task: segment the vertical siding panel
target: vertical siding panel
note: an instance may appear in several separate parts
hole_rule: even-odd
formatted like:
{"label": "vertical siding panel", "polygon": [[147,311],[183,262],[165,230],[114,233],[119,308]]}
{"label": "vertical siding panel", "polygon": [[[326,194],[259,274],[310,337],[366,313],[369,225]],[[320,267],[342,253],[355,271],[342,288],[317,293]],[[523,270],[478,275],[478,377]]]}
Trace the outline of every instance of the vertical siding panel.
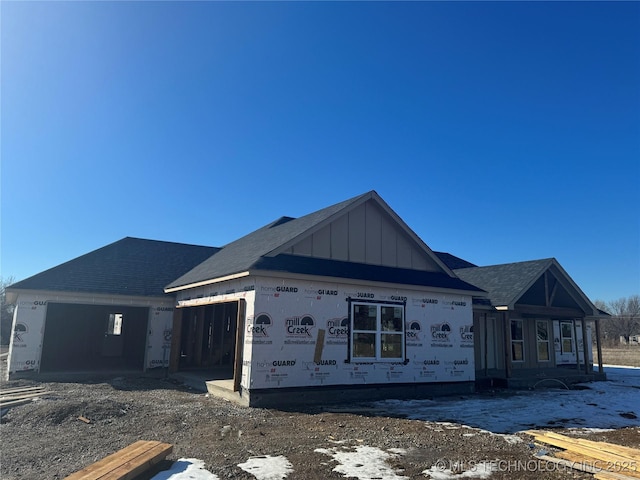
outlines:
{"label": "vertical siding panel", "polygon": [[409,243],[406,238],[402,235],[398,233],[397,236],[397,259],[398,267],[403,268],[411,268],[411,247]]}
{"label": "vertical siding panel", "polygon": [[349,236],[348,227],[349,223],[346,215],[337,219],[331,223],[330,235],[331,247],[331,258],[336,260],[347,261],[348,259],[348,242]]}
{"label": "vertical siding panel", "polygon": [[301,255],[310,256],[312,253],[312,236],[306,238],[302,240],[293,247],[293,253],[297,255]]}
{"label": "vertical siding panel", "polygon": [[393,267],[397,266],[397,246],[396,231],[394,227],[386,217],[387,216],[381,216],[381,265]]}
{"label": "vertical siding panel", "polygon": [[349,223],[349,261],[364,263],[365,261],[365,244],[366,222],[365,205],[360,205],[360,206],[348,213]]}
{"label": "vertical siding panel", "polygon": [[312,256],[320,258],[331,258],[331,231],[330,224],[313,234],[312,251]]}
{"label": "vertical siding panel", "polygon": [[379,265],[382,260],[382,222],[380,210],[372,203],[366,203],[366,222],[365,253],[365,259],[366,263]]}

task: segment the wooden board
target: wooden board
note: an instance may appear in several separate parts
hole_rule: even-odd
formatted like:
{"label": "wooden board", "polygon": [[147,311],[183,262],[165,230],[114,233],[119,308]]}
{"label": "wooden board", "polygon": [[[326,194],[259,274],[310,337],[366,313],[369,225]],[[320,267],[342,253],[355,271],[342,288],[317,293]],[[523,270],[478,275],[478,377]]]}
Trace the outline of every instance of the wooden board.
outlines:
{"label": "wooden board", "polygon": [[173,445],[155,441],[147,441],[141,440],[138,441],[67,477],[66,480],[130,480],[162,460],[171,453]]}
{"label": "wooden board", "polygon": [[564,449],[565,451],[556,453],[557,457],[575,463],[576,469],[593,468],[597,469],[596,478],[607,479],[614,479],[624,478],[631,479],[640,478],[640,450],[633,448],[615,444],[570,437],[552,432],[531,430],[524,432],[535,437],[535,441]]}

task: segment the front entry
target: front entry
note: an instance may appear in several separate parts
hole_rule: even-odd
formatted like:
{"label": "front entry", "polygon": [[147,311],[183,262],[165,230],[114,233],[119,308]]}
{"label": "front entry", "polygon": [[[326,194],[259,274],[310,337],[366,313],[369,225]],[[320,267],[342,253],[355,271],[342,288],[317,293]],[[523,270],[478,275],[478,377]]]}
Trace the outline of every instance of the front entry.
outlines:
{"label": "front entry", "polygon": [[191,372],[202,372],[211,380],[234,379],[234,384],[239,383],[241,366],[242,326],[238,324],[243,321],[244,314],[243,301],[234,301],[197,306],[178,308],[174,320],[172,346],[171,371]]}

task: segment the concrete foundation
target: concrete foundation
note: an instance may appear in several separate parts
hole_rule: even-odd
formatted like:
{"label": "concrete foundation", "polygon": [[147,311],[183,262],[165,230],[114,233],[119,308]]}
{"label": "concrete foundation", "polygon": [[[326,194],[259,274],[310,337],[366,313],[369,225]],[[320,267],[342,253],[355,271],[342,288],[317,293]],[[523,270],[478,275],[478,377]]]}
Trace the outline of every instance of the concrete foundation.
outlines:
{"label": "concrete foundation", "polygon": [[416,399],[461,394],[469,394],[475,392],[475,384],[470,382],[388,385],[308,387],[273,389],[246,390],[241,388],[240,392],[233,392],[231,384],[226,385],[220,381],[206,382],[208,391],[211,395],[231,401],[244,406],[271,408],[284,408],[300,406],[323,405],[390,399]]}

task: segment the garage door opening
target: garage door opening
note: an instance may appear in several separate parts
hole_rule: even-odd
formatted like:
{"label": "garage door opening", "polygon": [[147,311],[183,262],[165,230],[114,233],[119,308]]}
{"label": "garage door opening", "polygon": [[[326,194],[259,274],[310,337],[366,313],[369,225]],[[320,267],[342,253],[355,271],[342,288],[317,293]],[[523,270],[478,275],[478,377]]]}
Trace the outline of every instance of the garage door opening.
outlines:
{"label": "garage door opening", "polygon": [[146,345],[146,335],[148,319],[148,308],[139,307],[117,306],[83,305],[48,303],[41,361],[41,372],[69,372],[143,370]]}

